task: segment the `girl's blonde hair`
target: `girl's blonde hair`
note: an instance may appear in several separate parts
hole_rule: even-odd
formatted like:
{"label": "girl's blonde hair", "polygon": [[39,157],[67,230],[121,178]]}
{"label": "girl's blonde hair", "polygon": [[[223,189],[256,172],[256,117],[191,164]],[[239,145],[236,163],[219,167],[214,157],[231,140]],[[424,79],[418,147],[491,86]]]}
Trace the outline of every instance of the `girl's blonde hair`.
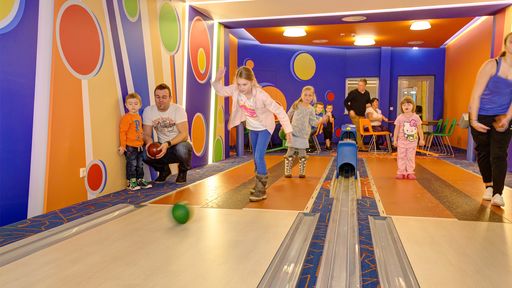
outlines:
{"label": "girl's blonde hair", "polygon": [[313,94],[313,103],[316,103],[316,96],[315,91],[313,86],[306,86],[302,88],[301,96],[292,104],[292,108],[295,109],[297,109],[300,102],[303,102],[302,97],[306,91],[311,91]]}
{"label": "girl's blonde hair", "polygon": [[[508,39],[512,36],[512,32],[511,32],[507,34],[504,39],[504,49],[507,44]],[[506,50],[505,50],[501,52],[499,56],[500,57],[505,57],[506,55]]]}
{"label": "girl's blonde hair", "polygon": [[411,103],[413,106],[412,112],[415,113],[416,109],[416,105],[412,97],[410,96],[406,96],[401,100],[400,104],[400,108],[402,113],[404,113],[402,106],[403,104],[407,103]]}
{"label": "girl's blonde hair", "polygon": [[235,77],[235,81],[238,79],[243,79],[252,82],[253,86],[259,87],[256,78],[252,69],[246,66],[241,66],[236,70]]}

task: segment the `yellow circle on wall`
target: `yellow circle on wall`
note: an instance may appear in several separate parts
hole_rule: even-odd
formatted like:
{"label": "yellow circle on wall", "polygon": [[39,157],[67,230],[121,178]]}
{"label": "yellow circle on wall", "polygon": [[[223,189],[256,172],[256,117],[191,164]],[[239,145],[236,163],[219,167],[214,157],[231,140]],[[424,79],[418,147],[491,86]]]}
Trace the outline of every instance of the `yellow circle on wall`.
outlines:
{"label": "yellow circle on wall", "polygon": [[206,69],[206,54],[203,48],[199,48],[198,53],[198,67],[201,73],[204,73]]}
{"label": "yellow circle on wall", "polygon": [[314,75],[316,71],[316,64],[314,58],[310,54],[303,52],[298,52],[292,59],[293,75],[299,80],[307,80],[311,79]]}
{"label": "yellow circle on wall", "polygon": [[8,16],[14,12],[16,12],[14,8],[16,8],[15,5],[16,4],[20,5],[18,4],[20,3],[15,3],[18,1],[12,0],[3,0],[5,1],[0,1],[0,20],[4,20]]}
{"label": "yellow circle on wall", "polygon": [[200,113],[196,113],[194,117],[192,122],[191,133],[191,137],[192,145],[194,153],[198,156],[202,156],[205,150],[206,144],[206,124],[204,116]]}

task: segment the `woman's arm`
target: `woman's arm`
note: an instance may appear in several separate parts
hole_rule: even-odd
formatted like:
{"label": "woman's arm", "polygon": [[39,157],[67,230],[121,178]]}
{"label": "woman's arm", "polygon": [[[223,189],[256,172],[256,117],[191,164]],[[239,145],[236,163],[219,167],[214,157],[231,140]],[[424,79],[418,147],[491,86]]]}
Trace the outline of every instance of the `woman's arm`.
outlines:
{"label": "woman's arm", "polygon": [[478,122],[478,114],[480,103],[481,96],[486,86],[488,81],[492,75],[496,72],[497,66],[494,59],[490,59],[483,64],[478,72],[472,92],[470,101],[469,106],[469,116],[470,124],[477,130],[481,132],[485,132],[490,128]]}

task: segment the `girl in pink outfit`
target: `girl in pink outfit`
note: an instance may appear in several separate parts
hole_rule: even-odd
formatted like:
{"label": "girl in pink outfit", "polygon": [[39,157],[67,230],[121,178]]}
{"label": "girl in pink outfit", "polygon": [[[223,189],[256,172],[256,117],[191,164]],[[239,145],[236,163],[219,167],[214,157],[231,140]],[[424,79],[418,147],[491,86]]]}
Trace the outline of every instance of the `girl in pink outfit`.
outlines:
{"label": "girl in pink outfit", "polygon": [[414,100],[409,96],[404,97],[400,103],[402,113],[397,118],[394,123],[396,128],[395,128],[393,145],[397,148],[397,159],[398,169],[396,179],[409,179],[413,180],[417,178],[414,174],[416,149],[418,145],[418,135],[419,137],[419,145],[424,146],[425,145],[421,119],[412,111],[415,111],[415,105]]}
{"label": "girl in pink outfit", "polygon": [[224,86],[222,82],[226,69],[220,68],[212,85],[218,96],[228,96],[232,97],[232,107],[230,118],[228,124],[229,129],[240,124],[242,121],[246,121],[246,126],[249,131],[257,174],[256,177],[256,183],[249,197],[250,201],[260,201],[267,198],[266,192],[266,188],[268,177],[266,165],[264,157],[272,134],[275,128],[275,124],[274,115],[276,115],[286,134],[287,141],[291,143],[292,129],[288,116],[283,108],[270,97],[258,84],[252,70],[248,67],[242,66],[236,71],[235,78],[235,83],[229,86]]}

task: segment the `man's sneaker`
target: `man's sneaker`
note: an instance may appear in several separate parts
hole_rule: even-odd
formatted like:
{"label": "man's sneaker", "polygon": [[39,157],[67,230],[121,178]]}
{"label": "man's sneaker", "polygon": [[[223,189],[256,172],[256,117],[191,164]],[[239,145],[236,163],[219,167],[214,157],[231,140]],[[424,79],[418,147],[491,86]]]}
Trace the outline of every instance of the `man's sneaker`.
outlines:
{"label": "man's sneaker", "polygon": [[498,194],[496,194],[492,197],[491,204],[491,205],[495,206],[504,207],[505,205],[502,195]]}
{"label": "man's sneaker", "polygon": [[493,187],[486,187],[485,191],[483,195],[482,199],[488,201],[492,200],[493,196]]}
{"label": "man's sneaker", "polygon": [[167,170],[163,172],[159,172],[159,176],[153,181],[157,183],[162,183],[166,181],[169,176],[170,175],[171,175],[170,169],[168,170]]}
{"label": "man's sneaker", "polygon": [[128,188],[130,190],[139,190],[141,187],[140,188],[135,178],[134,178],[130,179],[127,189]]}
{"label": "man's sneaker", "polygon": [[408,174],[407,177],[407,179],[412,180],[416,180],[417,179],[415,175],[413,174]]}
{"label": "man's sneaker", "polygon": [[188,180],[186,180],[187,173],[185,170],[184,172],[180,171],[177,176],[175,182],[178,183],[184,183]]}
{"label": "man's sneaker", "polygon": [[140,186],[140,188],[144,189],[151,188],[152,186],[152,184],[151,184],[144,179],[138,179],[137,182],[138,186]]}

